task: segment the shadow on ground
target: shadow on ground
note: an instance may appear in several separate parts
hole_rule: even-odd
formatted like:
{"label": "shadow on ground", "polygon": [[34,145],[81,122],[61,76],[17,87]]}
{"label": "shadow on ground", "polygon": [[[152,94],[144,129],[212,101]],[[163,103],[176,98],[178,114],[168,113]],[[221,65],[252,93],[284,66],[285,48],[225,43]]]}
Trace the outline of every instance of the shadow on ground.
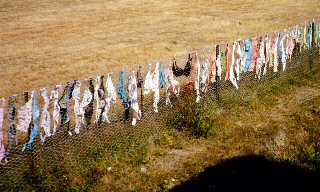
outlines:
{"label": "shadow on ground", "polygon": [[196,177],[189,180],[171,190],[175,192],[184,191],[182,192],[189,191],[234,191],[283,191],[320,191],[320,173],[306,170],[285,162],[281,163],[272,161],[263,156],[244,156],[225,161],[213,167],[210,167]]}

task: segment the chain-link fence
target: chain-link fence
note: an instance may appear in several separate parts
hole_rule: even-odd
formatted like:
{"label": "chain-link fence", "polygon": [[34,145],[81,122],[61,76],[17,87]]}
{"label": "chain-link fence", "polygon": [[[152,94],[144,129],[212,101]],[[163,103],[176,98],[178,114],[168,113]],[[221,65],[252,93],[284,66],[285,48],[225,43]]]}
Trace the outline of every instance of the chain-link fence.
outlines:
{"label": "chain-link fence", "polygon": [[[108,115],[110,123],[95,120],[102,118],[97,111],[96,99],[93,99],[93,107],[86,111],[85,123],[81,125],[79,134],[75,134],[76,114],[74,110],[75,101],[70,97],[67,110],[71,122],[66,124],[59,131],[60,121],[59,120],[56,134],[47,137],[43,143],[39,136],[39,132],[45,133],[40,126],[40,119],[35,122],[31,121],[27,132],[15,131],[17,137],[3,137],[3,142],[6,149],[6,157],[0,166],[0,189],[6,191],[57,190],[63,190],[75,177],[87,174],[88,164],[93,163],[101,151],[106,152],[130,153],[131,146],[138,147],[142,144],[148,144],[148,141],[158,137],[167,130],[167,115],[174,115],[175,104],[179,101],[183,101],[188,96],[193,97],[195,103],[197,95],[192,85],[191,90],[186,86],[190,81],[194,82],[191,76],[182,75],[174,78],[179,81],[180,93],[177,97],[172,89],[170,97],[172,106],[166,102],[166,88],[160,89],[160,100],[158,104],[158,112],[156,113],[153,108],[154,92],[144,96],[142,85],[138,90],[138,102],[142,113],[142,117],[135,126],[131,125],[133,113],[131,108],[124,109],[122,100],[118,97],[116,103],[111,103]],[[287,60],[286,70],[282,71],[282,64],[279,59],[278,73],[274,73],[274,68],[266,65],[267,73],[258,78],[255,70],[239,74],[241,78],[237,82],[239,89],[235,88],[229,80],[225,81],[225,72],[227,68],[226,57],[231,62],[232,54],[223,55],[222,66],[223,70],[221,79],[217,76],[215,82],[207,81],[208,90],[205,94],[200,90],[201,102],[210,107],[219,107],[220,103],[229,98],[236,97],[254,97],[250,92],[257,92],[257,86],[267,86],[292,76],[299,75],[320,69],[319,54],[319,46],[314,39],[312,46],[308,49],[295,45],[292,58]],[[164,69],[171,69],[175,60],[177,66],[184,67],[188,60],[188,56],[183,56],[161,62]],[[17,110],[30,99],[30,93],[10,97]],[[212,57],[212,51],[216,50],[216,46],[197,51],[197,56],[201,63]],[[22,150],[24,145],[28,140],[33,127],[33,123],[37,123],[39,127],[31,149]],[[7,111],[4,115],[3,134],[8,135],[12,129],[9,120],[10,116]],[[93,86],[92,81],[89,79],[82,82],[80,98],[84,97],[83,91]],[[53,121],[52,113],[55,108],[51,100],[48,110],[51,114],[50,127],[52,133]],[[41,112],[45,103],[39,92],[36,97]],[[143,78],[149,72],[149,65],[144,65],[140,68]],[[191,66],[196,65],[195,51],[190,54],[192,58]],[[113,81],[116,86],[120,84],[118,76],[113,74]],[[227,45],[219,45],[220,51],[224,53]],[[58,89],[59,98],[63,96],[64,89]],[[128,76],[132,69],[126,68],[124,73]],[[18,121],[16,114],[12,123],[16,125]],[[304,26],[299,25],[299,31],[303,32]],[[151,65],[153,72],[156,62]],[[107,84],[104,79],[102,87]],[[9,110],[9,103],[5,108]],[[50,87],[48,91],[55,88]],[[61,87],[68,87],[69,84]],[[269,34],[270,39],[273,34]],[[286,33],[282,30],[281,34]],[[139,143],[134,145],[131,143]]]}

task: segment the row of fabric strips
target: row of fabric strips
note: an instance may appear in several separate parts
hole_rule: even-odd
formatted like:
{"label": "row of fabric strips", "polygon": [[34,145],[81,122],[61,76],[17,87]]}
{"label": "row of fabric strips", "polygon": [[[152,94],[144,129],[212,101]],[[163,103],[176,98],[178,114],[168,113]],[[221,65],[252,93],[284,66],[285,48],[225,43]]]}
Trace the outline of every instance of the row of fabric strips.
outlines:
{"label": "row of fabric strips", "polygon": [[[225,55],[226,62],[225,75],[225,80],[230,80],[234,86],[238,89],[237,81],[240,81],[240,72],[255,71],[257,79],[267,73],[267,67],[273,67],[273,71],[277,73],[278,67],[278,57],[285,71],[287,60],[291,60],[294,50],[300,55],[301,49],[310,49],[313,41],[315,45],[319,46],[319,24],[313,20],[304,29],[303,34],[297,26],[285,31],[281,38],[280,32],[275,32],[272,39],[268,34],[264,36],[252,38],[234,42],[232,48],[231,65],[229,59],[230,49],[230,45],[227,44],[225,54],[221,52],[221,47],[217,44],[207,59],[200,64],[198,53],[189,54],[186,66],[182,69],[178,67],[175,60],[173,60],[172,68],[163,68],[160,62],[157,62],[154,72],[151,71],[151,63],[143,84],[143,80],[140,66],[136,74],[132,69],[128,78],[127,88],[129,96],[125,96],[126,91],[125,86],[125,74],[123,69],[120,73],[120,82],[118,88],[118,93],[125,109],[132,108],[133,114],[132,125],[135,126],[137,121],[141,119],[142,114],[139,108],[137,88],[142,88],[144,97],[153,91],[154,97],[153,107],[155,112],[158,113],[158,103],[160,99],[160,88],[166,88],[166,105],[172,106],[170,99],[171,91],[177,96],[179,96],[180,88],[179,82],[173,78],[184,75],[190,78],[187,87],[196,91],[196,102],[200,102],[201,96],[199,94],[207,92],[208,84],[222,78],[222,57]],[[40,138],[43,144],[46,138],[56,133],[61,132],[65,124],[69,134],[72,135],[70,127],[69,104],[71,97],[74,101],[74,112],[76,120],[75,133],[79,135],[81,126],[85,124],[90,127],[93,112],[94,98],[96,101],[95,123],[110,122],[108,115],[111,104],[116,102],[117,96],[117,92],[112,80],[112,74],[108,74],[104,87],[104,76],[98,76],[89,80],[89,88],[84,91],[82,100],[80,103],[81,82],[77,80],[65,87],[61,98],[59,100],[59,91],[63,88],[60,84],[54,87],[49,98],[47,94],[47,88],[40,89],[40,93],[44,101],[40,125]],[[27,133],[31,122],[32,123],[29,141],[23,145],[23,151],[26,149],[32,149],[32,144],[38,133],[38,128],[37,123],[40,116],[40,111],[37,101],[37,92],[32,90],[30,99],[19,109],[17,115],[19,121],[15,128],[14,119],[16,114],[16,110],[13,97],[9,101],[9,136],[8,145],[6,151],[3,141],[3,131],[2,126],[3,122],[5,99],[1,99],[0,112],[0,162],[6,163],[16,137],[16,130]],[[51,134],[50,128],[51,126],[50,112],[48,111],[50,99],[52,100],[53,106],[53,130]],[[60,117],[61,121],[59,128],[58,127]]]}
{"label": "row of fabric strips", "polygon": [[[71,97],[74,101],[74,111],[76,123],[75,128],[75,133],[79,135],[81,125],[85,124],[85,117],[87,122],[86,125],[90,126],[93,113],[94,98],[97,104],[96,113],[96,118],[95,123],[100,124],[103,115],[103,121],[110,122],[108,118],[108,112],[111,102],[115,102],[116,98],[116,91],[111,79],[111,74],[108,74],[108,78],[106,84],[107,95],[105,99],[101,99],[104,93],[103,77],[98,76],[95,78],[89,80],[89,88],[84,91],[82,102],[80,104],[81,82],[77,80],[69,84],[64,88],[62,96],[59,99],[59,92],[63,87],[60,85],[56,85],[51,92],[50,98],[48,97],[47,88],[41,88],[40,93],[44,102],[40,123],[40,138],[42,143],[45,143],[46,138],[58,132],[62,132],[64,126],[67,126],[68,133],[72,136],[70,125],[69,108]],[[0,108],[0,163],[6,163],[12,149],[15,139],[17,142],[17,130],[27,134],[31,124],[31,130],[28,142],[23,145],[22,152],[26,149],[32,149],[32,145],[39,131],[37,123],[40,116],[40,110],[37,101],[37,91],[32,91],[30,99],[16,111],[15,102],[15,96],[10,97],[9,102],[9,111],[8,115],[9,125],[9,136],[7,150],[5,150],[3,139],[3,124],[5,99],[1,99]],[[52,100],[53,108],[53,112],[52,116],[53,120],[53,130],[51,134],[51,116],[48,109],[50,100]],[[18,122],[15,126],[15,118],[17,114]],[[58,128],[60,118],[61,122],[59,128]],[[93,81],[95,81],[95,86],[93,85]]]}
{"label": "row of fabric strips", "polygon": [[[281,63],[283,72],[286,68],[287,60],[291,61],[293,54],[299,55],[303,49],[311,49],[313,45],[320,47],[319,41],[320,37],[319,30],[319,24],[313,20],[308,24],[310,25],[304,27],[303,34],[297,25],[292,28],[283,32],[282,37],[280,32],[275,32],[273,38],[267,34],[264,36],[249,38],[233,42],[232,48],[231,63],[229,58],[230,50],[230,45],[227,43],[225,52],[221,52],[221,45],[216,45],[208,59],[202,62],[201,71],[201,79],[199,76],[200,64],[198,59],[195,66],[196,70],[195,88],[197,95],[196,103],[200,101],[199,80],[202,92],[206,92],[209,81],[215,82],[217,77],[221,80],[223,71],[224,71],[225,81],[230,80],[233,85],[238,89],[238,82],[240,79],[240,73],[245,72],[255,72],[255,77],[259,79],[264,75],[266,75],[268,67],[273,67],[273,72],[277,74],[279,65],[279,59]],[[189,68],[189,62],[184,69],[180,69],[174,62],[173,67],[174,74],[177,76],[183,75],[184,71]],[[225,69],[223,69],[222,61],[225,56]]]}

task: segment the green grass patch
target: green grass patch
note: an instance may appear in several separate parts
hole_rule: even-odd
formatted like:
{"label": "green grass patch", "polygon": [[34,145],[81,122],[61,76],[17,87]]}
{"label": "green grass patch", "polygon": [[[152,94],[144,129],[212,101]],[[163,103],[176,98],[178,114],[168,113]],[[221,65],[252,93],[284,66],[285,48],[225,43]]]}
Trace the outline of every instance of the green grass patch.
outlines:
{"label": "green grass patch", "polygon": [[197,137],[203,137],[207,138],[214,135],[214,131],[215,123],[214,125],[215,117],[215,108],[211,106],[208,106],[206,102],[196,103],[194,95],[190,94],[184,96],[183,99],[178,100],[172,112],[168,115],[167,122],[167,128],[170,130],[176,130],[188,136]]}

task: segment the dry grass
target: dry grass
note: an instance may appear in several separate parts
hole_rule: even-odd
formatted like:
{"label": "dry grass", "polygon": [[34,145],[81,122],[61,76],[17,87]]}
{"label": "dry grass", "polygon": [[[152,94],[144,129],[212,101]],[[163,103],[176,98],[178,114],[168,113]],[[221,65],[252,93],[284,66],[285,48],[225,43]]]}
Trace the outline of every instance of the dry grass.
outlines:
{"label": "dry grass", "polygon": [[[135,65],[186,53],[186,51],[204,47],[209,44],[230,41],[284,28],[320,16],[319,0],[298,1],[286,0],[271,0],[267,2],[248,0],[232,1],[225,3],[216,0],[208,1],[190,1],[186,0],[158,1],[153,2],[132,0],[112,1],[78,1],[64,0],[34,2],[30,0],[0,1],[0,42],[1,46],[0,97],[6,97],[12,94],[64,82],[78,78],[83,78],[110,71],[118,71],[122,66]],[[302,124],[311,122],[316,118],[299,104],[319,98],[319,82],[296,88],[274,98],[277,102],[269,108],[260,108],[259,99],[253,100],[249,106],[232,106],[232,110],[226,107],[221,110],[217,118],[217,133],[213,140],[193,140],[177,144],[177,137],[167,136],[163,141],[168,145],[151,148],[146,155],[147,163],[138,166],[120,159],[111,159],[109,164],[101,163],[102,167],[109,166],[113,169],[101,177],[93,190],[100,191],[126,190],[147,191],[158,188],[166,180],[174,179],[179,183],[202,171],[206,167],[242,154],[262,154],[271,153],[278,157],[283,155],[291,146],[289,141],[303,143],[308,134],[305,130],[297,131],[296,122],[299,115],[303,114]],[[146,172],[141,173],[141,166],[146,167]],[[282,118],[282,115],[288,116],[293,118]]]}
{"label": "dry grass", "polygon": [[132,0],[110,1],[83,1],[61,0],[53,1],[47,0],[39,2],[28,0],[20,1],[16,0],[10,1],[3,0],[0,4],[0,42],[1,46],[0,97],[6,97],[14,93],[21,93],[26,90],[36,89],[80,78],[81,79],[110,71],[117,71],[121,66],[135,65],[186,53],[186,51],[204,47],[212,43],[224,42],[255,35],[288,27],[320,15],[318,0],[299,1],[285,0],[271,0],[267,2],[248,0],[230,1],[225,3],[217,0],[205,1],[174,0],[168,1],[138,1]]}

